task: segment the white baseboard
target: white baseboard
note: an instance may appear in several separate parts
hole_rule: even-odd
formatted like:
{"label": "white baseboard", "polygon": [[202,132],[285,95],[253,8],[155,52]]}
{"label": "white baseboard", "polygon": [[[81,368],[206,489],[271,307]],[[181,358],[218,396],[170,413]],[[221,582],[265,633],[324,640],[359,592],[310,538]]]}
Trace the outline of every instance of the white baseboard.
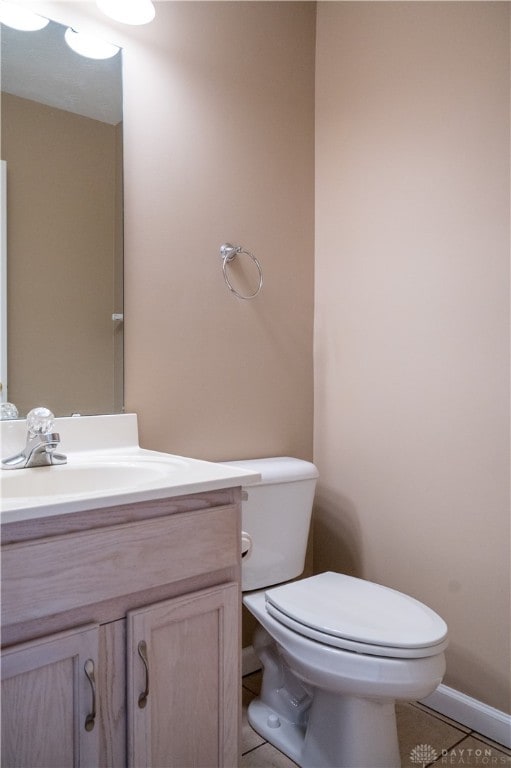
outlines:
{"label": "white baseboard", "polygon": [[257,671],[261,669],[261,664],[253,649],[252,645],[242,648],[242,675],[244,676],[252,673]]}
{"label": "white baseboard", "polygon": [[[431,695],[421,701],[426,706],[454,720],[476,732],[511,749],[511,716],[471,697],[447,686],[441,684]],[[248,646],[242,649],[242,674],[247,675],[261,669],[261,664],[252,647]]]}
{"label": "white baseboard", "polygon": [[501,744],[509,748],[511,747],[511,716],[463,693],[444,685],[440,684],[436,690],[421,702],[432,709]]}

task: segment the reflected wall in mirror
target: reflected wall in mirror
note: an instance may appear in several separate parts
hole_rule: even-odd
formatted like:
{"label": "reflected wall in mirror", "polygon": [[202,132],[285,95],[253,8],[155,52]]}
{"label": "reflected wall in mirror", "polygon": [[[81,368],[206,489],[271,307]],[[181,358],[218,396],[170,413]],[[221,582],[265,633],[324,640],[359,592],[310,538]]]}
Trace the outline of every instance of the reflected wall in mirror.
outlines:
{"label": "reflected wall in mirror", "polygon": [[45,405],[57,415],[115,413],[123,410],[123,318],[122,127],[122,71],[121,52],[109,60],[93,60],[77,55],[64,41],[65,27],[52,21],[44,30],[24,33],[1,24],[1,157],[6,162],[7,256],[7,387],[3,381],[2,400],[13,402],[23,416],[35,405]]}

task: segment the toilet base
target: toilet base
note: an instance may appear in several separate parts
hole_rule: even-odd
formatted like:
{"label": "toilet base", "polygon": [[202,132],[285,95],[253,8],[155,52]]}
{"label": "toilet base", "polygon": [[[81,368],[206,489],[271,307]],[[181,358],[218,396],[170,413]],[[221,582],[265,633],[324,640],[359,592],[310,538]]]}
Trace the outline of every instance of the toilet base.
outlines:
{"label": "toilet base", "polygon": [[288,720],[282,714],[277,714],[275,710],[265,704],[259,699],[255,699],[248,705],[247,717],[251,726],[270,743],[298,764],[305,734],[305,728]]}
{"label": "toilet base", "polygon": [[254,648],[263,666],[263,676],[260,696],[252,701],[248,708],[248,719],[251,726],[269,742],[303,768],[400,768],[400,763],[394,700],[347,695],[315,687],[298,678],[286,663],[277,645],[265,630],[259,626],[254,637]]}
{"label": "toilet base", "polygon": [[323,692],[316,692],[307,725],[293,723],[260,700],[255,698],[248,707],[248,720],[252,727],[270,743],[303,768],[399,768],[401,764],[398,745],[394,703],[341,697]]}

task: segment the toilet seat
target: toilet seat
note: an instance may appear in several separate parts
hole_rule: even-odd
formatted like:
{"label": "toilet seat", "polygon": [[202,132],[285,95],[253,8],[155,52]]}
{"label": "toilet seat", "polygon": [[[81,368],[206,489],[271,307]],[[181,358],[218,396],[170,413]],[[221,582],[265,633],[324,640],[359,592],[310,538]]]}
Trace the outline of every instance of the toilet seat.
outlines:
{"label": "toilet seat", "polygon": [[325,573],[270,589],[265,592],[266,610],[275,619],[297,633],[326,645],[360,653],[395,658],[423,658],[441,653],[447,647],[447,627],[444,621],[431,609],[409,596],[381,585],[333,572]]}

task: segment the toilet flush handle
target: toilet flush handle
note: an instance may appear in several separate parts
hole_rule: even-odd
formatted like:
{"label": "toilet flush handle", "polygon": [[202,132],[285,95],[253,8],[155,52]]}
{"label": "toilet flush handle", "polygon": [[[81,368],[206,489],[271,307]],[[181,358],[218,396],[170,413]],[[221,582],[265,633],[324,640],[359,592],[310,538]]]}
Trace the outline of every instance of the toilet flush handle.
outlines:
{"label": "toilet flush handle", "polygon": [[241,537],[241,555],[243,559],[247,559],[250,555],[252,550],[253,542],[251,536],[246,532],[242,530]]}

